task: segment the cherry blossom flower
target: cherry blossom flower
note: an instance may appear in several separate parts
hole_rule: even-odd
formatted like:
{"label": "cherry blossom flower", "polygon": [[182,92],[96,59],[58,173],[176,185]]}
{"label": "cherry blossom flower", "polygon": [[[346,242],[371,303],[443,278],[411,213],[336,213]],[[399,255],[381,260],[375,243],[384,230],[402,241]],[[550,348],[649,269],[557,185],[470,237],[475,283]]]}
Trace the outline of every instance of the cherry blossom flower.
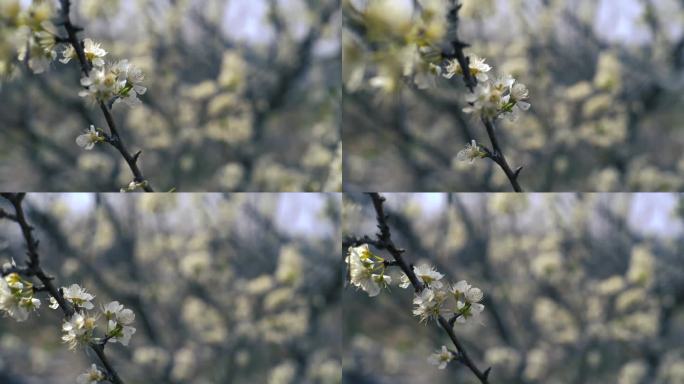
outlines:
{"label": "cherry blossom flower", "polygon": [[476,140],[472,140],[470,144],[467,144],[465,148],[458,152],[456,159],[459,161],[468,161],[472,164],[476,159],[486,157],[486,152],[479,147]]}
{"label": "cherry blossom flower", "polygon": [[427,360],[430,364],[438,366],[438,369],[445,369],[448,363],[453,360],[454,357],[451,351],[448,350],[446,346],[442,345],[441,349],[430,355]]}
{"label": "cherry blossom flower", "polygon": [[92,341],[93,337],[93,332],[96,327],[97,318],[77,312],[69,319],[64,321],[62,327],[64,334],[61,339],[69,345],[69,349],[73,350],[80,346],[86,345]]}
{"label": "cherry blossom flower", "polygon": [[98,130],[93,126],[95,125],[90,125],[90,129],[83,134],[79,135],[76,139],[76,144],[85,150],[92,150],[97,143],[104,141],[104,138]]}
{"label": "cherry blossom flower", "polygon": [[472,319],[477,318],[484,309],[484,305],[479,303],[483,298],[483,293],[481,289],[473,287],[464,280],[461,280],[450,288],[450,292],[456,300],[456,309],[455,313],[459,316],[455,320],[460,323],[466,323]]}
{"label": "cherry blossom flower", "polygon": [[[484,82],[490,78],[487,74],[492,68],[491,66],[485,63],[485,59],[471,54],[468,67],[470,72],[479,82]],[[448,79],[450,79],[456,75],[463,75],[463,70],[459,63],[456,59],[451,59],[447,62],[443,76]]]}
{"label": "cherry blossom flower", "polygon": [[0,312],[3,312],[20,323],[28,319],[29,313],[40,308],[41,303],[40,300],[33,297],[33,287],[31,283],[22,279],[17,273],[11,273],[0,279]]}
{"label": "cherry blossom flower", "polygon": [[106,380],[106,376],[103,372],[99,370],[96,364],[92,364],[90,369],[86,372],[82,374],[77,377],[77,384],[96,384]]}
{"label": "cherry blossom flower", "polygon": [[391,281],[390,276],[384,274],[384,260],[370,252],[367,243],[360,246],[349,248],[349,253],[345,260],[348,265],[350,272],[351,284],[363,290],[368,293],[370,297],[377,296],[380,292],[380,288],[388,286]]}
{"label": "cherry blossom flower", "polygon": [[81,308],[89,310],[95,307],[91,302],[95,297],[94,295],[87,293],[85,289],[80,287],[78,284],[73,284],[67,288],[63,288],[63,293],[64,299],[70,302],[75,306]]}
{"label": "cherry blossom flower", "polygon": [[431,288],[435,288],[437,289],[442,287],[442,282],[438,281],[444,277],[444,275],[436,271],[433,267],[426,264],[423,264],[419,266],[414,266],[413,270],[416,275],[420,281]]}

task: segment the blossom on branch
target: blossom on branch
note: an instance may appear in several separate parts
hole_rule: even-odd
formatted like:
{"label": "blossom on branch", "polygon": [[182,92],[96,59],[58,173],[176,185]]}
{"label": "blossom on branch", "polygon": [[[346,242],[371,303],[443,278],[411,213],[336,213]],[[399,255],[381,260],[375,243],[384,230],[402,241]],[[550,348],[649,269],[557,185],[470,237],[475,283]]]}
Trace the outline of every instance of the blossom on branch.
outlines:
{"label": "blossom on branch", "polygon": [[442,287],[442,283],[440,281],[444,276],[444,275],[436,271],[433,267],[426,264],[421,265],[416,267],[414,265],[413,270],[419,281],[431,288],[435,288],[437,289]]}
{"label": "blossom on branch", "polygon": [[30,312],[39,309],[41,303],[39,299],[34,298],[33,293],[33,286],[29,281],[22,279],[20,275],[16,273],[11,273],[0,279],[0,312],[3,312],[17,321],[22,322],[28,318]]}
{"label": "blossom on branch", "polygon": [[107,330],[106,337],[109,337],[112,342],[120,342],[122,345],[127,346],[132,335],[136,332],[136,328],[130,326],[135,319],[135,315],[132,310],[126,308],[117,301],[114,301],[102,307],[102,311],[107,321]]}
{"label": "blossom on branch", "polygon": [[447,365],[454,357],[452,352],[448,350],[446,346],[442,345],[441,349],[430,355],[427,360],[430,364],[438,366],[438,369],[445,369]]}
{"label": "blossom on branch", "polygon": [[[469,58],[469,65],[468,65],[470,74],[480,82],[485,82],[490,78],[487,74],[492,68],[491,66],[485,63],[485,59],[472,54]],[[463,70],[457,59],[449,59],[447,62],[443,76],[448,79],[450,79],[456,75],[463,75]]]}
{"label": "blossom on branch", "polygon": [[456,301],[456,308],[455,313],[457,316],[456,321],[460,323],[466,323],[472,319],[477,318],[484,309],[484,304],[479,303],[483,298],[483,294],[482,290],[469,284],[465,280],[461,280],[451,287],[449,291],[452,294]]}
{"label": "blossom on branch", "polygon": [[385,259],[371,253],[367,244],[356,247],[350,247],[348,256],[345,259],[350,272],[350,280],[351,284],[363,290],[368,293],[370,297],[377,296],[380,292],[381,287],[387,287],[391,282],[391,277],[384,274],[385,266]]}
{"label": "blossom on branch", "polygon": [[109,66],[96,67],[90,72],[88,76],[81,79],[81,85],[87,89],[78,92],[80,96],[88,99],[94,103],[115,101],[114,103],[123,102],[129,106],[135,106],[141,103],[137,96],[146,93],[146,88],[141,85],[144,79],[144,75],[140,69],[131,64],[126,60],[122,60]]}
{"label": "blossom on branch", "polygon": [[475,160],[475,159],[482,158],[486,157],[487,153],[477,144],[476,140],[472,140],[470,144],[467,144],[465,148],[458,152],[457,157],[456,155],[456,160],[461,161],[468,161],[472,164]]}
{"label": "blossom on branch", "polygon": [[[101,43],[95,43],[92,39],[86,38],[83,42],[83,50],[86,59],[96,67],[101,67],[105,65],[104,57],[107,55],[107,51],[101,47]],[[59,61],[64,64],[68,63],[73,59],[77,59],[77,53],[72,45],[68,45],[62,53],[64,57]]]}
{"label": "blossom on branch", "polygon": [[494,82],[479,83],[473,93],[467,94],[466,99],[468,106],[462,110],[466,113],[477,113],[484,118],[502,118],[507,117],[512,121],[516,120],[520,112],[528,110],[531,106],[527,100],[529,99],[529,92],[526,86],[520,83],[516,83],[515,79],[509,75],[498,77]]}
{"label": "blossom on branch", "polygon": [[415,307],[413,311],[414,316],[420,317],[420,322],[426,322],[432,319],[436,319],[441,315],[445,313],[445,309],[443,307],[443,303],[448,299],[447,294],[445,291],[438,289],[425,288],[421,292],[416,294],[413,300]]}
{"label": "blossom on branch", "polygon": [[105,140],[103,135],[93,126],[95,125],[90,125],[90,129],[85,133],[78,136],[75,141],[77,145],[85,150],[91,150],[94,148],[95,144],[101,142]]}
{"label": "blossom on branch", "polygon": [[141,103],[137,96],[145,93],[147,89],[141,85],[141,84],[144,79],[144,75],[141,69],[128,62],[128,60],[121,60],[114,64],[110,70],[116,75],[117,79],[123,86],[117,93],[118,98],[114,101],[117,103],[122,101],[126,104],[131,107],[141,104]]}
{"label": "blossom on branch", "polygon": [[64,299],[72,303],[76,307],[85,309],[89,310],[95,307],[91,302],[95,297],[94,295],[90,294],[83,288],[82,288],[77,284],[73,284],[67,288],[62,287]]}
{"label": "blossom on branch", "polygon": [[96,364],[92,364],[90,369],[86,372],[78,376],[76,380],[77,384],[96,384],[106,380],[106,376],[103,372],[99,370]]}
{"label": "blossom on branch", "polygon": [[77,312],[72,315],[70,319],[64,321],[62,328],[64,335],[62,336],[62,340],[69,345],[69,349],[73,350],[80,346],[88,345],[93,339],[93,334],[96,327],[97,318],[89,315],[86,313],[81,313]]}

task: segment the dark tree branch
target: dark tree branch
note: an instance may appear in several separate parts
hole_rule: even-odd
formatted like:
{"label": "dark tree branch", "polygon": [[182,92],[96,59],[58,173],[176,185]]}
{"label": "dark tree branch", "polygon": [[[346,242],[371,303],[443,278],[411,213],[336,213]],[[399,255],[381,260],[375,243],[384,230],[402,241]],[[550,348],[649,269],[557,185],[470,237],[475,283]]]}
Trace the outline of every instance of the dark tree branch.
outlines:
{"label": "dark tree branch", "polygon": [[[110,136],[106,142],[113,146],[122,156],[128,165],[132,172],[136,183],[142,183],[143,190],[147,192],[154,192],[149,182],[143,175],[137,164],[139,153],[135,156],[131,154],[125,145],[120,135],[113,118],[110,107],[104,101],[100,101],[99,106],[104,116],[110,131]],[[62,19],[61,24],[67,32],[67,38],[61,40],[66,40],[74,49],[77,55],[83,75],[87,77],[92,69],[92,65],[87,59],[84,52],[83,43],[76,35],[84,29],[73,24],[69,16],[71,3],[70,0],[60,0]]]}
{"label": "dark tree branch", "polygon": [[477,80],[471,73],[469,69],[469,57],[466,56],[463,50],[470,45],[460,40],[458,36],[458,28],[460,20],[458,14],[462,6],[457,0],[450,0],[450,9],[448,14],[449,26],[448,34],[450,38],[450,49],[443,51],[443,57],[449,59],[456,59],[463,70],[463,77],[465,84],[472,93],[475,89],[477,85]]}
{"label": "dark tree branch", "polygon": [[483,118],[482,121],[485,126],[492,145],[492,151],[488,152],[488,157],[491,159],[503,170],[510,182],[516,192],[523,192],[523,191],[518,181],[518,177],[523,167],[518,167],[515,171],[511,169],[504,155],[499,143],[496,135],[494,122],[489,118]]}
{"label": "dark tree branch", "polygon": [[[42,268],[40,264],[40,259],[38,251],[39,241],[34,238],[33,233],[34,228],[27,222],[22,203],[25,197],[25,193],[2,193],[1,196],[10,202],[14,208],[15,212],[16,221],[20,227],[23,236],[26,243],[28,260],[25,269],[21,267],[17,267],[13,270],[18,273],[22,272],[26,276],[36,276],[44,286],[35,289],[48,292],[50,296],[54,298],[67,319],[72,317],[75,313],[75,309],[64,297],[60,289],[53,283],[54,277],[47,275]],[[115,384],[124,384],[118,374],[106,357],[104,353],[104,348],[108,339],[104,339],[98,342],[90,342],[88,346],[95,353],[106,370],[107,376],[110,381]],[[3,276],[6,271],[3,269]],[[11,271],[13,268],[7,269]]]}
{"label": "dark tree branch", "polygon": [[[419,281],[413,270],[403,258],[404,250],[396,247],[391,238],[391,232],[387,220],[388,216],[385,214],[383,206],[385,198],[376,193],[369,193],[376,213],[377,226],[380,231],[376,234],[379,244],[393,256],[394,261],[390,263],[399,267],[408,277],[416,293],[421,292],[425,287],[423,283]],[[448,335],[457,350],[456,359],[468,367],[481,383],[488,384],[488,378],[491,368],[486,369],[484,372],[479,369],[472,360],[463,346],[453,331],[452,323],[440,315],[437,319],[440,325]]]}

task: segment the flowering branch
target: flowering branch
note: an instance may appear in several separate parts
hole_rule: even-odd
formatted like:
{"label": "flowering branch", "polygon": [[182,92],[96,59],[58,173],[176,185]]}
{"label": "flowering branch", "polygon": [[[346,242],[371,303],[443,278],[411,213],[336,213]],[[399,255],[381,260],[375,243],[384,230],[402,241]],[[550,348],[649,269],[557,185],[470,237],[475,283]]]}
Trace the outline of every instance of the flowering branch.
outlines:
{"label": "flowering branch", "polygon": [[[449,33],[451,38],[450,45],[453,50],[442,52],[442,56],[448,60],[457,60],[452,64],[453,72],[447,67],[447,76],[452,77],[454,72],[461,74],[467,87],[472,95],[467,99],[471,107],[465,108],[465,112],[473,112],[480,109],[482,113],[482,121],[485,127],[492,146],[492,150],[479,146],[473,141],[472,146],[466,148],[463,152],[459,153],[459,157],[472,160],[478,157],[487,157],[494,161],[505,173],[515,191],[519,193],[523,191],[518,181],[518,177],[523,167],[519,167],[513,172],[507,161],[500,146],[496,133],[493,117],[507,112],[513,113],[516,106],[524,110],[526,105],[530,106],[523,101],[527,98],[527,89],[518,88],[519,97],[517,101],[515,96],[511,102],[510,97],[516,90],[512,80],[509,84],[507,79],[498,85],[508,85],[500,89],[508,88],[509,98],[501,107],[501,101],[496,100],[497,109],[492,116],[488,116],[485,110],[487,106],[477,104],[488,99],[501,99],[505,91],[500,94],[495,94],[497,83],[492,91],[487,85],[484,89],[478,87],[478,74],[481,80],[486,81],[488,76],[482,74],[492,69],[481,60],[475,67],[471,66],[471,58],[466,56],[463,50],[470,46],[458,38],[459,12],[462,6],[455,0],[450,0],[451,6],[448,15],[450,26]],[[515,85],[525,87],[518,83]]]}
{"label": "flowering branch", "polygon": [[[377,226],[379,231],[376,235],[377,241],[373,243],[374,247],[385,250],[392,255],[393,260],[386,260],[379,256],[372,254],[368,249],[368,243],[349,248],[349,254],[345,260],[349,266],[350,281],[354,285],[363,289],[371,296],[376,296],[380,290],[380,286],[388,286],[391,282],[390,276],[384,274],[386,267],[399,267],[403,273],[399,287],[404,288],[413,287],[415,294],[413,302],[416,307],[412,312],[423,321],[434,319],[447,334],[456,348],[455,352],[443,346],[441,350],[429,357],[428,361],[443,370],[451,360],[457,360],[467,367],[478,379],[481,383],[487,384],[491,368],[482,371],[475,364],[454,332],[453,327],[456,322],[465,323],[470,319],[477,317],[484,307],[480,302],[483,297],[482,291],[470,285],[464,280],[450,286],[439,281],[445,276],[426,265],[415,267],[407,262],[404,257],[405,250],[396,246],[391,237],[391,232],[383,206],[385,198],[376,193],[369,193],[376,213]],[[346,244],[352,244],[369,237],[359,238],[351,237],[346,239]],[[448,309],[446,304],[449,299],[455,299],[455,309]],[[444,316],[451,312],[449,319]]]}
{"label": "flowering branch", "polygon": [[[141,151],[131,154],[125,145],[119,133],[111,113],[109,102],[99,99],[98,103],[108,125],[110,134],[104,137],[103,141],[109,144],[118,150],[128,165],[134,176],[133,184],[128,189],[133,189],[140,187],[147,192],[152,192],[154,191],[147,180],[143,175],[137,164]],[[56,37],[57,42],[68,42],[75,52],[80,64],[82,72],[86,79],[90,77],[90,73],[93,68],[84,51],[84,42],[79,39],[76,35],[84,29],[73,24],[69,16],[71,3],[70,0],[60,0],[61,8],[62,20],[61,24],[67,32],[67,39]],[[133,92],[129,89],[128,92]]]}
{"label": "flowering branch", "polygon": [[[47,275],[41,266],[38,251],[39,241],[33,237],[33,228],[27,221],[22,205],[26,193],[2,193],[2,197],[11,203],[15,211],[14,215],[7,214],[4,210],[0,210],[0,218],[8,218],[18,224],[26,243],[28,260],[25,267],[19,267],[13,263],[2,266],[2,279],[0,279],[0,311],[5,312],[19,321],[28,319],[28,311],[38,310],[41,301],[33,297],[33,293],[45,291],[49,293],[52,309],[60,308],[64,314],[63,330],[66,334],[62,337],[63,341],[69,343],[71,350],[81,344],[85,345],[96,354],[105,371],[103,374],[94,363],[90,370],[78,377],[77,383],[95,383],[107,380],[115,384],[124,383],[104,353],[107,342],[120,342],[126,346],[135,329],[130,327],[135,315],[117,302],[112,302],[103,307],[103,312],[108,323],[105,338],[93,338],[96,318],[88,315],[85,311],[94,307],[90,301],[95,297],[89,294],[75,284],[68,288],[57,288],[53,282],[54,277]],[[34,276],[44,285],[36,287],[27,280],[23,279],[22,275],[28,278]]]}

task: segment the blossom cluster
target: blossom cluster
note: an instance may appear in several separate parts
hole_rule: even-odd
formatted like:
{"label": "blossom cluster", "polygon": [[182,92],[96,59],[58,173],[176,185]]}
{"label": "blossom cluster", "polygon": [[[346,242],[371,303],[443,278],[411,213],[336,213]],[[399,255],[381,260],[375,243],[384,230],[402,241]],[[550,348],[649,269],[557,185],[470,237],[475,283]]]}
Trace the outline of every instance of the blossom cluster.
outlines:
{"label": "blossom cluster", "polygon": [[[19,0],[1,0],[0,5],[0,65],[0,76],[12,73],[14,61],[8,57],[11,52],[18,52],[17,59],[26,63],[34,73],[42,73],[48,70],[52,62],[60,56],[59,63],[68,64],[73,60],[78,61],[78,53],[74,46],[61,36],[52,21],[56,16],[54,2],[45,0],[33,0],[27,7]],[[142,71],[127,60],[106,62],[107,51],[98,43],[89,38],[82,40],[83,57],[87,62],[88,74],[79,81],[83,88],[78,94],[93,103],[116,104],[122,102],[131,107],[142,104],[138,97],[147,91],[143,85],[144,75]],[[76,141],[79,146],[87,150],[92,149],[96,143],[105,141],[92,127],[90,131],[77,137]],[[10,34],[9,44],[3,39]],[[7,49],[8,44],[13,49]]]}
{"label": "blossom cluster", "polygon": [[[79,95],[94,103],[115,101],[114,103],[124,102],[127,106],[135,106],[141,103],[137,96],[146,93],[146,88],[141,85],[144,79],[144,75],[141,70],[126,60],[122,60],[106,65],[101,58],[107,53],[98,47],[100,45],[93,45],[94,51],[90,52],[86,51],[86,58],[93,57],[91,62],[94,66],[87,77],[81,78],[81,84],[85,89],[79,92]],[[64,53],[66,59],[73,53],[67,53],[68,49]],[[86,39],[86,44],[89,39]]]}
{"label": "blossom cluster", "polygon": [[[68,287],[63,287],[59,290],[64,300],[72,305],[75,312],[63,321],[62,328],[62,341],[67,344],[71,350],[94,343],[117,342],[127,346],[136,330],[132,325],[135,319],[135,314],[117,301],[113,301],[101,307],[99,313],[88,312],[96,308],[92,301],[95,297],[77,284],[73,284]],[[41,301],[34,297],[35,289],[31,282],[23,278],[17,272],[12,272],[0,279],[0,312],[5,314],[20,322],[26,321],[30,313],[40,308]],[[96,383],[106,380],[106,376],[94,363],[89,371],[78,376],[77,383]],[[96,337],[95,331],[101,317],[106,323],[103,338]],[[61,306],[54,297],[50,297],[50,308],[57,309]],[[5,267],[13,267],[15,264],[6,264]]]}
{"label": "blossom cluster", "polygon": [[[132,310],[126,308],[117,301],[113,301],[101,307],[100,312],[94,314],[89,311],[95,308],[92,301],[95,297],[77,284],[72,284],[71,286],[62,288],[63,298],[74,306],[75,312],[70,318],[64,320],[62,327],[63,334],[62,339],[73,350],[80,346],[84,346],[94,342],[100,342],[104,340],[112,342],[118,342],[125,346],[129,344],[131,337],[137,330],[131,326],[135,319],[135,315]],[[103,340],[95,337],[95,330],[102,315],[106,323]],[[60,306],[55,298],[51,297],[50,302],[50,308],[56,309]]]}
{"label": "blossom cluster", "polygon": [[[511,75],[504,75],[492,80],[488,74],[492,69],[491,65],[486,64],[484,59],[471,54],[468,58],[469,73],[478,81],[477,87],[466,98],[468,106],[463,109],[465,113],[478,113],[484,118],[501,118],[508,117],[512,122],[517,119],[521,111],[527,111],[531,106],[528,101],[529,97],[529,91],[525,85],[516,81]],[[444,77],[450,79],[456,75],[463,75],[463,69],[456,58],[447,60],[445,66]]]}
{"label": "blossom cluster", "polygon": [[[342,40],[346,43],[343,56],[345,66],[349,68],[343,75],[347,87],[352,91],[358,88],[366,73],[371,73],[368,85],[387,93],[397,92],[405,77],[411,79],[418,88],[428,88],[436,84],[435,79],[440,76],[450,79],[463,74],[463,69],[456,58],[445,59],[441,46],[446,38],[449,27],[448,13],[451,6],[447,0],[418,0],[416,10],[400,6],[390,0],[378,0],[368,3],[366,8],[359,12],[367,29],[366,40],[383,47],[371,56],[364,55],[362,45],[352,35]],[[527,101],[530,94],[524,84],[516,83],[512,77],[506,75],[492,81],[488,73],[493,69],[484,59],[474,55],[469,55],[469,73],[480,83],[474,91],[466,100],[470,105],[463,110],[468,113],[480,113],[483,117],[494,118],[508,117],[514,120],[520,112],[529,109],[530,105]],[[377,68],[372,73],[367,67],[364,60],[372,60]]]}
{"label": "blossom cluster", "polygon": [[[413,300],[413,313],[422,323],[437,319],[441,316],[450,316],[458,323],[465,324],[477,319],[484,309],[484,305],[480,303],[484,296],[481,289],[474,287],[464,280],[459,281],[454,284],[443,282],[444,275],[429,265],[423,264],[413,267],[413,272],[419,284]],[[385,274],[386,267],[389,263],[381,257],[372,253],[367,243],[356,247],[350,247],[346,259],[350,274],[350,283],[368,293],[370,297],[377,296],[382,288],[388,288],[392,280],[390,276]],[[443,351],[431,356],[428,360],[442,369],[454,356],[443,346]],[[407,274],[402,272],[398,286],[405,289],[413,285]]]}
{"label": "blossom cluster", "polygon": [[20,322],[25,321],[28,317],[30,312],[39,309],[41,304],[40,300],[34,297],[34,291],[32,283],[24,279],[18,273],[11,273],[0,279],[0,312],[5,314]]}
{"label": "blossom cluster", "polygon": [[371,253],[367,244],[364,244],[358,247],[350,247],[349,254],[345,259],[349,269],[351,278],[351,283],[355,286],[367,292],[371,298],[380,294],[381,287],[388,287],[391,282],[391,277],[385,274],[385,270],[386,266],[383,258]]}
{"label": "blossom cluster", "polygon": [[[363,53],[363,44],[351,36],[343,38],[344,46],[343,51],[344,69],[343,78],[348,89],[352,91],[358,89],[367,73],[370,75],[369,86],[385,93],[393,93],[400,89],[404,78],[411,77],[419,88],[427,88],[434,85],[435,76],[441,73],[441,55],[439,47],[448,29],[448,2],[444,0],[417,0],[421,11],[414,13],[412,9],[398,4],[392,0],[376,0],[368,3],[364,10],[356,10],[365,26],[367,33],[366,40],[381,48],[368,57]],[[370,59],[376,66],[375,70],[366,67],[365,59]],[[346,5],[353,7],[350,2]]]}

